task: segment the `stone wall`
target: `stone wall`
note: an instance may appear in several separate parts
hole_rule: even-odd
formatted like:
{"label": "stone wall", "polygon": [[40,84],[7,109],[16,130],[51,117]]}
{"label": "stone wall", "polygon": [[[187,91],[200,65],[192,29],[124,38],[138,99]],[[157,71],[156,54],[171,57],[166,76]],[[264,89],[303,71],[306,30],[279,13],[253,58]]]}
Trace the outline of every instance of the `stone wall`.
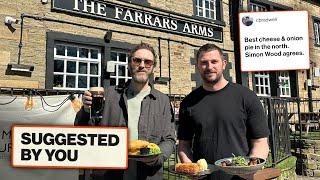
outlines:
{"label": "stone wall", "polygon": [[[320,140],[310,140],[304,139],[300,141],[302,146],[301,151],[301,157],[300,155],[299,148],[297,151],[292,154],[298,157],[297,164],[297,173],[303,172],[302,173],[302,175],[314,177],[320,177]],[[300,143],[297,141],[296,145],[297,145],[298,148],[299,146],[297,143]]]}

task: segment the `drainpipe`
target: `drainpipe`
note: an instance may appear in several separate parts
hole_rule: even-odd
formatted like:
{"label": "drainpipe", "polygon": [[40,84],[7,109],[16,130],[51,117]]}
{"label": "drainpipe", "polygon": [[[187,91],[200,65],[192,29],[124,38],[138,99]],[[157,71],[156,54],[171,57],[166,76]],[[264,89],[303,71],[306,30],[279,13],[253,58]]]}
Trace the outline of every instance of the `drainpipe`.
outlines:
{"label": "drainpipe", "polygon": [[162,70],[161,66],[162,62],[161,64],[162,59],[161,50],[161,40],[159,36],[158,38],[158,47],[159,61],[160,76],[161,78],[162,76]]}
{"label": "drainpipe", "polygon": [[171,62],[170,47],[170,41],[171,40],[167,39],[168,47],[168,63],[169,75],[168,73],[169,77],[169,95],[171,95]]}
{"label": "drainpipe", "polygon": [[21,25],[20,32],[20,39],[19,44],[18,48],[19,46],[18,57],[18,64],[20,64],[21,57],[21,53],[23,45],[22,41],[23,39],[23,35],[24,21],[24,15],[22,12],[21,16],[21,20],[20,27]]}
{"label": "drainpipe", "polygon": [[311,79],[310,70],[309,68],[307,71],[307,81],[306,86],[307,84],[308,99],[308,104],[309,112],[313,112],[312,96],[312,85],[310,85],[308,81],[312,80]]}

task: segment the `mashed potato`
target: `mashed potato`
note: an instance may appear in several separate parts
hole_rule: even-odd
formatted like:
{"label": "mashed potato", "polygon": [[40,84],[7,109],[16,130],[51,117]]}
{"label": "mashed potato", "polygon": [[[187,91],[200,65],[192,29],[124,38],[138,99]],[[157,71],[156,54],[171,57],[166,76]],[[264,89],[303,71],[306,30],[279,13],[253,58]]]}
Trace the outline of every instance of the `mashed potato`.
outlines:
{"label": "mashed potato", "polygon": [[201,159],[197,161],[198,166],[199,166],[201,171],[207,170],[208,169],[208,165],[205,159]]}

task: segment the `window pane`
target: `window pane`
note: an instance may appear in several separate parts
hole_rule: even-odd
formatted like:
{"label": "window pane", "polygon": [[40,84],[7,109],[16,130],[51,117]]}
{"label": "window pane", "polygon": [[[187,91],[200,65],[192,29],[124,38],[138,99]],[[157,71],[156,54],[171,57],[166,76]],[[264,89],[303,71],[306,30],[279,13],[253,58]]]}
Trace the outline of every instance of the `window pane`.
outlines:
{"label": "window pane", "polygon": [[75,76],[66,76],[66,87],[71,88],[75,88]]}
{"label": "window pane", "polygon": [[87,88],[87,77],[85,76],[79,76],[78,79],[78,88]]}
{"label": "window pane", "polygon": [[70,73],[76,73],[76,62],[70,61],[68,61],[67,64],[67,72]]}
{"label": "window pane", "polygon": [[125,76],[126,66],[119,65],[118,68],[119,66],[118,72],[118,76]]}
{"label": "window pane", "polygon": [[210,1],[210,6],[211,10],[215,9],[214,3],[215,5],[214,1]]}
{"label": "window pane", "polygon": [[79,73],[82,74],[87,74],[87,63],[85,63],[79,62]]}
{"label": "window pane", "polygon": [[124,62],[126,62],[126,54],[122,53],[119,53],[119,61]]}
{"label": "window pane", "polygon": [[91,58],[94,59],[98,59],[98,50],[91,49],[90,52],[91,50]]}
{"label": "window pane", "polygon": [[209,1],[207,1],[209,0],[205,1],[205,8],[208,9],[209,9]]}
{"label": "window pane", "polygon": [[54,79],[53,82],[54,80],[53,85],[55,87],[63,87],[63,75],[54,75]]}
{"label": "window pane", "polygon": [[198,6],[202,7],[203,3],[203,0],[198,0],[198,4],[199,2]]}
{"label": "window pane", "polygon": [[98,85],[98,77],[90,77],[90,87],[97,87]]}
{"label": "window pane", "polygon": [[64,70],[64,61],[62,60],[54,60],[54,72],[63,72]]}
{"label": "window pane", "polygon": [[111,52],[111,61],[117,61],[117,53],[115,52]]}
{"label": "window pane", "polygon": [[118,80],[118,86],[120,84],[124,84],[125,83],[125,79],[121,79],[123,78],[119,79]]}
{"label": "window pane", "polygon": [[98,64],[94,63],[90,63],[90,74],[94,75],[98,75]]}
{"label": "window pane", "polygon": [[259,94],[260,94],[259,87],[260,86],[256,86],[256,93]]}
{"label": "window pane", "polygon": [[320,28],[319,25],[320,27],[320,22],[314,22],[314,30],[315,34],[314,35],[315,39],[315,43],[319,45],[320,45],[320,34],[319,36],[320,32]]}
{"label": "window pane", "polygon": [[110,80],[110,84],[111,86],[115,86],[116,84],[116,79],[115,78],[111,78]]}
{"label": "window pane", "polygon": [[215,12],[211,10],[210,13],[211,13],[210,16],[211,19],[216,19],[214,15],[215,15]]}
{"label": "window pane", "polygon": [[89,57],[88,53],[89,55],[89,50],[85,48],[80,48],[79,51],[79,57],[82,58],[88,58]]}
{"label": "window pane", "polygon": [[76,57],[77,57],[77,48],[76,47],[72,47],[68,46],[67,49],[67,56]]}
{"label": "window pane", "polygon": [[266,94],[269,94],[267,95],[271,94],[269,92],[269,88],[266,88]]}
{"label": "window pane", "polygon": [[199,8],[199,13],[198,14],[199,16],[203,16],[203,9],[201,8]]}
{"label": "window pane", "polygon": [[210,17],[209,13],[210,15],[210,10],[205,10],[206,14],[205,13],[205,17],[209,18]]}
{"label": "window pane", "polygon": [[60,45],[56,45],[56,55],[66,56],[65,55],[65,46]]}

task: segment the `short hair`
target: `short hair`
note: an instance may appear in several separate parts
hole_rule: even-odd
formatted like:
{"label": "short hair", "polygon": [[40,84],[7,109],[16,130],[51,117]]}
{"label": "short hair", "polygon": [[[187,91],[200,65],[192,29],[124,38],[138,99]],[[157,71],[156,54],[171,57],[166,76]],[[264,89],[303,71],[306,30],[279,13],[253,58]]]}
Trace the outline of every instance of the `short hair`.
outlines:
{"label": "short hair", "polygon": [[213,44],[208,43],[200,47],[196,55],[196,59],[197,63],[200,57],[201,55],[202,57],[202,53],[216,50],[218,51],[220,55],[222,60],[224,59],[222,49],[217,46]]}
{"label": "short hair", "polygon": [[136,46],[130,51],[129,57],[129,61],[130,63],[133,56],[133,54],[137,51],[141,49],[145,49],[150,51],[153,55],[154,59],[153,58],[154,62],[154,67],[156,66],[157,62],[156,57],[157,59],[157,56],[154,49],[150,44],[141,42],[140,44]]}

